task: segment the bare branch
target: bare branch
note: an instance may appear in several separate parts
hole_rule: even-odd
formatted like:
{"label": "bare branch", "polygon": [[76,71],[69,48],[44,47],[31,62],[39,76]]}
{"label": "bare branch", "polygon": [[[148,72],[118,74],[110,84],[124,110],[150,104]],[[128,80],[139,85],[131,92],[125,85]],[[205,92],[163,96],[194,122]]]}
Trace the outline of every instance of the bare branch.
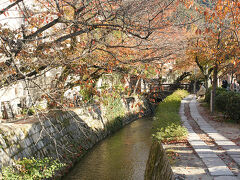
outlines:
{"label": "bare branch", "polygon": [[8,6],[2,10],[0,10],[0,15],[4,13],[8,10],[13,7],[19,3],[23,1],[24,0],[16,0],[16,1]]}

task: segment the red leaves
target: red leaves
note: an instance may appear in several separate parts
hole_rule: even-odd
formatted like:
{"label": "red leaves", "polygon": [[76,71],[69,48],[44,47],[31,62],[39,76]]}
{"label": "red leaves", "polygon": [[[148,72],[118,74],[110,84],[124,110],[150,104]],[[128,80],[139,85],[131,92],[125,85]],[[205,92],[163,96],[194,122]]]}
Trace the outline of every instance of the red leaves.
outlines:
{"label": "red leaves", "polygon": [[213,13],[212,16],[212,18],[215,18],[215,13]]}
{"label": "red leaves", "polygon": [[39,20],[40,23],[44,23],[44,19],[42,18],[40,19]]}
{"label": "red leaves", "polygon": [[59,18],[62,14],[61,13],[57,13],[57,15]]}
{"label": "red leaves", "polygon": [[195,32],[195,34],[199,35],[203,34],[202,33],[201,29],[197,29]]}
{"label": "red leaves", "polygon": [[70,107],[74,107],[74,104],[70,103],[69,106]]}
{"label": "red leaves", "polygon": [[206,11],[204,11],[204,16],[207,16],[208,14],[208,12]]}
{"label": "red leaves", "polygon": [[188,142],[187,139],[183,139],[179,140],[175,139],[177,140],[166,141],[168,140],[163,141],[164,144],[174,144],[183,143],[187,143]]}
{"label": "red leaves", "polygon": [[2,13],[6,16],[9,16],[8,10],[7,12],[5,9],[3,9],[1,10],[5,12]]}
{"label": "red leaves", "polygon": [[211,31],[210,28],[206,28],[205,31],[205,33],[209,33]]}

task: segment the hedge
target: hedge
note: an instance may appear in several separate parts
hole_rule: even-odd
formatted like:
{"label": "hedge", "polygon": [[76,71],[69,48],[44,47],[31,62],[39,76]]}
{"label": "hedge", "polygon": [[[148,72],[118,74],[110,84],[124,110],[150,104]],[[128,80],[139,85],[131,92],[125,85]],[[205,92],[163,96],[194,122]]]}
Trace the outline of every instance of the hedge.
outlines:
{"label": "hedge", "polygon": [[[217,109],[220,111],[224,112],[225,116],[229,119],[233,120],[235,122],[240,123],[240,93],[233,92],[231,91],[227,91],[226,89],[222,88],[217,88],[216,93],[216,102],[215,104]],[[210,96],[211,88],[209,88],[210,89],[206,92],[205,101],[209,104],[210,102]]]}

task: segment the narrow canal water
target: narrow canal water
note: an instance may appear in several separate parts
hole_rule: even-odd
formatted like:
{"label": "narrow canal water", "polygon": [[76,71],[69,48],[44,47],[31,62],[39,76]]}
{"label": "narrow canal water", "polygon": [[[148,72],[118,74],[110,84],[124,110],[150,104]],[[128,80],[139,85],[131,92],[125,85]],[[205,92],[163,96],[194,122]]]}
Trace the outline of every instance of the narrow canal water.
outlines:
{"label": "narrow canal water", "polygon": [[111,136],[107,138],[94,147],[91,151],[87,153],[84,157],[64,179],[65,180],[139,180],[144,179],[144,173],[149,152],[151,144],[151,138],[152,118],[144,118],[133,122],[117,132]]}

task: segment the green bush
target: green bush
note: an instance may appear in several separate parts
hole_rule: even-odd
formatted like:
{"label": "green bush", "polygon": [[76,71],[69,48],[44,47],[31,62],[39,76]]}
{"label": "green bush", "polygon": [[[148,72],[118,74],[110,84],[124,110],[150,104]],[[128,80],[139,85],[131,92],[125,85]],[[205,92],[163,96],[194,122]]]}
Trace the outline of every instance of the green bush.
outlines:
{"label": "green bush", "polygon": [[164,141],[175,140],[183,139],[187,134],[187,130],[182,126],[181,125],[181,120],[179,114],[178,115],[180,105],[181,103],[181,99],[187,96],[188,92],[184,90],[177,90],[171,95],[165,98],[163,102],[159,104],[156,110],[155,116],[153,124],[154,130],[154,135],[152,136],[158,140]]}
{"label": "green bush", "polygon": [[36,159],[34,158],[30,159],[24,158],[21,160],[17,160],[15,165],[13,166],[2,167],[2,175],[4,180],[37,180],[49,178],[53,177],[56,171],[60,170],[64,165],[65,164],[60,163],[56,160],[54,160],[50,158]]}
{"label": "green bush", "polygon": [[229,91],[218,91],[218,94],[217,92],[215,101],[216,105],[216,108],[220,111],[226,111],[226,108],[230,97],[234,95],[236,93]]}
{"label": "green bush", "polygon": [[111,133],[115,132],[123,126],[123,124],[122,117],[116,117],[114,120],[108,121],[106,126],[107,126],[108,131]]}
{"label": "green bush", "polygon": [[35,114],[36,112],[36,108],[35,107],[31,107],[29,108],[25,108],[22,110],[22,114],[25,115],[29,115],[30,116]]}
{"label": "green bush", "polygon": [[240,123],[240,94],[238,93],[231,92],[231,93],[229,92],[228,98],[226,102],[226,109],[225,113],[228,117],[230,119],[237,123]]}
{"label": "green bush", "polygon": [[187,136],[187,134],[188,134],[186,129],[180,125],[174,124],[174,123],[164,128],[157,129],[159,130],[152,136],[155,138],[159,140],[168,141],[176,140],[180,140]]}
{"label": "green bush", "polygon": [[82,100],[85,101],[89,102],[91,100],[92,92],[92,86],[91,86],[87,84],[88,85],[82,85],[81,84],[79,93],[82,97]]}
{"label": "green bush", "polygon": [[112,93],[110,96],[109,94],[103,95],[104,99],[104,104],[106,108],[106,115],[105,115],[109,122],[110,121],[111,121],[115,119],[116,118],[123,117],[125,113],[125,109],[123,103],[121,101],[121,97],[120,95],[113,92]]}
{"label": "green bush", "polygon": [[[215,101],[216,109],[225,113],[226,117],[231,120],[235,122],[240,123],[240,93],[232,92],[233,91],[228,91],[223,88],[217,88],[216,91],[216,97]],[[209,105],[210,101],[210,97],[211,87],[207,92],[205,98],[205,100]]]}
{"label": "green bush", "polygon": [[[211,93],[212,87],[210,87],[206,92],[205,97],[205,101],[208,103],[210,103]],[[224,88],[219,87],[217,88],[216,89],[216,96],[217,96],[223,92],[227,92],[228,91]]]}
{"label": "green bush", "polygon": [[111,133],[122,127],[122,120],[125,114],[125,109],[123,104],[121,100],[122,98],[118,92],[116,91],[112,91],[111,94],[109,93],[102,95],[103,101],[103,103],[106,109],[106,113],[105,116],[107,119],[107,128]]}

